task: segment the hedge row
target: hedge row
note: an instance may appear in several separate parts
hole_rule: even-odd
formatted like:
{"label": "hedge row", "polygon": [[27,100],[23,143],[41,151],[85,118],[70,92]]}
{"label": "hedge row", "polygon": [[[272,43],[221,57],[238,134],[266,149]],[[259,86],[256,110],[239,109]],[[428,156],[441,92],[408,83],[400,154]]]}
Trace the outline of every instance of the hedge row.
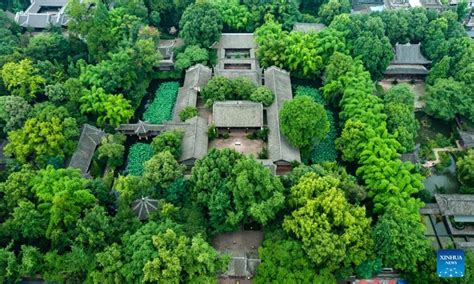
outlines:
{"label": "hedge row", "polygon": [[172,114],[174,106],[176,100],[179,87],[179,82],[165,82],[167,83],[162,83],[156,92],[155,97],[153,101],[147,108],[143,115],[143,120],[155,124],[160,124],[168,120],[172,120]]}

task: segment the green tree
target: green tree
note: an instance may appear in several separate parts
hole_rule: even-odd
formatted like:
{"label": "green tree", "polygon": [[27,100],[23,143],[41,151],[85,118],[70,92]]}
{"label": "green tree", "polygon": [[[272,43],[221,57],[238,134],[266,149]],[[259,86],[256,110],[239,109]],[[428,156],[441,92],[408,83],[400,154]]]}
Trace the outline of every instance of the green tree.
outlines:
{"label": "green tree", "polygon": [[242,220],[246,221],[249,218],[265,226],[270,220],[274,219],[279,210],[283,208],[285,200],[283,186],[278,178],[273,175],[270,170],[261,163],[252,158],[238,160],[232,172],[233,177],[229,182],[227,186],[230,190],[232,194],[232,200],[238,213],[234,216],[236,220],[227,220],[231,223]]}
{"label": "green tree", "polygon": [[417,137],[419,126],[414,113],[415,96],[406,84],[401,84],[391,88],[387,93],[385,93],[383,98],[385,106],[385,112],[387,115],[387,128],[390,133],[397,135],[396,139],[399,141],[405,152],[410,151],[415,147],[415,138]]}
{"label": "green tree", "polygon": [[122,94],[114,95],[105,93],[105,89],[93,87],[91,90],[85,90],[83,97],[80,99],[81,105],[81,113],[94,113],[97,117],[97,124],[102,126],[109,124],[116,127],[125,122],[133,116],[133,110],[129,100],[125,99]]}
{"label": "green tree", "polygon": [[474,150],[470,149],[464,156],[459,158],[456,163],[457,169],[457,174],[459,182],[463,185],[463,191],[468,192],[474,192]]}
{"label": "green tree", "polygon": [[221,258],[212,246],[202,239],[200,235],[190,238],[179,234],[170,228],[165,231],[158,233],[152,237],[154,247],[158,252],[153,258],[146,262],[143,268],[144,277],[143,280],[152,282],[179,283],[183,281],[187,283],[213,283],[217,282],[215,278],[216,273],[225,269],[227,262],[227,258]]}
{"label": "green tree", "polygon": [[76,224],[77,220],[84,216],[85,210],[94,206],[96,199],[92,193],[85,188],[86,181],[77,169],[55,169],[49,165],[46,169],[40,170],[30,183],[33,192],[41,203],[39,207],[42,212],[48,216],[49,220],[46,232],[46,237],[52,241],[54,247],[66,246],[71,240],[71,234]]}
{"label": "green tree", "polygon": [[233,99],[242,100],[249,100],[251,94],[255,91],[256,87],[255,83],[249,79],[244,77],[238,77],[232,80],[233,89]]}
{"label": "green tree", "polygon": [[[317,283],[318,276],[314,264],[309,260],[304,251],[300,242],[292,239],[266,239],[263,244],[259,249],[259,256],[262,262],[257,268],[256,275],[254,280],[256,284],[265,283],[280,283],[283,279],[289,283]],[[325,283],[337,283],[333,276],[327,276],[331,277],[324,279]]]}
{"label": "green tree", "polygon": [[171,183],[183,174],[185,167],[179,164],[173,156],[170,151],[163,151],[156,154],[150,159],[144,163],[144,177],[152,182],[152,183],[164,188],[168,187]]}
{"label": "green tree", "polygon": [[346,13],[350,13],[351,9],[351,5],[350,1],[346,0],[339,1],[337,0],[330,0],[325,3],[326,4],[321,5],[321,6],[318,12],[318,16],[320,17],[322,22],[327,25],[329,25],[334,17],[340,14]]}
{"label": "green tree", "polygon": [[105,248],[111,236],[112,231],[110,218],[103,207],[97,205],[92,208],[86,209],[84,213],[84,217],[76,221],[75,236],[74,243],[79,245],[91,251],[98,251]]}
{"label": "green tree", "polygon": [[234,225],[230,225],[225,221],[228,219],[232,220],[233,212],[229,191],[226,185],[231,177],[232,170],[243,156],[235,151],[227,148],[221,150],[211,149],[206,156],[196,162],[191,174],[192,190],[194,199],[200,204],[207,207],[210,225],[216,232],[231,231],[237,227]]}
{"label": "green tree", "polygon": [[95,256],[97,263],[97,267],[90,273],[91,277],[95,283],[116,283],[116,284],[124,282],[124,277],[121,275],[120,270],[123,266],[123,261],[121,255],[121,247],[117,243],[113,243],[113,244],[107,247],[101,252],[97,253]]}
{"label": "green tree", "polygon": [[70,48],[69,43],[63,35],[59,33],[41,33],[33,37],[32,37],[28,45],[25,50],[25,54],[30,58],[31,58],[35,61],[40,60],[44,60],[64,62],[67,58],[68,52]]}
{"label": "green tree", "polygon": [[211,0],[209,2],[219,9],[221,15],[223,20],[224,27],[224,31],[229,31],[233,32],[244,31],[250,32],[253,31],[254,25],[251,12],[248,6],[240,4],[239,0]]}
{"label": "green tree", "polygon": [[430,245],[427,239],[424,235],[424,227],[420,221],[420,216],[417,214],[413,214],[404,208],[394,206],[390,206],[385,212],[379,220],[373,231],[373,236],[375,243],[375,251],[382,259],[383,264],[404,271],[416,271],[417,264],[424,262],[426,259],[428,250]]}
{"label": "green tree", "polygon": [[326,113],[323,106],[314,102],[309,96],[297,96],[292,100],[284,103],[283,107],[280,112],[280,124],[283,133],[288,139],[291,144],[302,149],[310,149],[316,144],[320,142],[327,134],[329,130],[329,124]]}
{"label": "green tree", "polygon": [[188,106],[181,110],[179,114],[180,120],[184,122],[185,121],[191,118],[195,117],[199,115],[199,112],[197,108],[192,106]]}
{"label": "green tree", "polygon": [[102,138],[101,143],[97,150],[99,160],[100,159],[106,159],[108,167],[116,167],[122,165],[124,161],[125,146],[124,145],[126,139],[125,135],[118,133],[114,134],[108,134]]}
{"label": "green tree", "polygon": [[29,101],[33,100],[40,91],[41,93],[45,80],[43,77],[38,74],[38,70],[33,67],[31,60],[27,59],[23,59],[18,63],[12,62],[6,63],[3,67],[1,71],[2,79],[5,84],[6,88],[10,91],[12,95],[16,96],[20,96]]}
{"label": "green tree", "polygon": [[340,188],[340,180],[330,176],[318,177],[313,172],[301,177],[297,184],[290,189],[289,205],[295,210],[283,221],[283,228],[302,242],[304,250],[312,261],[319,267],[332,271],[344,267],[349,268],[353,264],[358,265],[367,258],[368,249],[372,244],[370,237],[370,219],[365,217],[365,208],[349,204]]}
{"label": "green tree", "polygon": [[255,102],[259,102],[263,104],[265,106],[270,106],[273,102],[274,98],[274,94],[273,93],[268,87],[264,86],[259,86],[261,87],[256,88],[254,92],[250,95],[250,100]]}
{"label": "green tree", "polygon": [[38,273],[42,272],[43,268],[42,267],[42,260],[43,256],[37,247],[25,245],[21,246],[20,258],[21,258],[19,271],[20,275],[25,276],[25,275],[32,276],[36,275]]}
{"label": "green tree", "polygon": [[79,133],[75,119],[71,118],[66,115],[48,115],[44,114],[29,119],[25,122],[24,126],[20,129],[9,132],[8,139],[9,142],[4,149],[6,154],[15,157],[20,163],[24,164],[29,162],[33,162],[39,165],[45,165],[49,158],[58,157],[63,158],[73,152],[76,143],[74,139]]}
{"label": "green tree", "polygon": [[180,35],[184,40],[187,45],[197,45],[204,48],[210,47],[213,43],[218,41],[223,27],[223,23],[221,15],[218,9],[208,2],[197,2],[199,3],[192,4],[187,7],[182,16],[179,23],[180,29]]}
{"label": "green tree", "polygon": [[209,54],[207,50],[196,45],[187,46],[184,52],[177,54],[175,64],[174,66],[176,70],[184,70],[198,63],[202,64],[206,64],[209,59]]}
{"label": "green tree", "polygon": [[201,94],[205,101],[207,107],[211,107],[215,101],[223,101],[227,99],[230,99],[234,97],[234,86],[231,80],[225,77],[221,76],[213,76],[209,81],[203,88]]}
{"label": "green tree", "polygon": [[364,32],[355,40],[352,53],[354,57],[361,57],[365,67],[369,72],[374,80],[380,80],[383,76],[383,74],[387,68],[393,58],[393,54],[392,47],[387,37],[381,37],[383,38],[376,37],[367,32]]}
{"label": "green tree", "polygon": [[21,127],[25,121],[30,111],[31,107],[24,98],[16,96],[0,96],[0,126],[2,126],[3,132],[6,133],[10,131]]}
{"label": "green tree", "polygon": [[11,251],[11,245],[7,246],[9,247],[4,248],[0,248],[0,280],[3,282],[14,281],[12,282],[17,281],[20,276],[18,270],[18,262],[16,257],[13,251]]}
{"label": "green tree", "polygon": [[181,143],[184,136],[184,132],[180,130],[174,129],[176,130],[170,130],[162,132],[152,140],[151,146],[156,154],[157,153],[168,151],[177,159],[179,159],[181,152]]}
{"label": "green tree", "polygon": [[426,97],[426,104],[425,108],[426,112],[438,118],[445,120],[453,120],[456,114],[469,115],[470,109],[474,102],[469,93],[466,86],[463,82],[458,82],[451,78],[447,79],[440,79],[432,86],[427,86]]}

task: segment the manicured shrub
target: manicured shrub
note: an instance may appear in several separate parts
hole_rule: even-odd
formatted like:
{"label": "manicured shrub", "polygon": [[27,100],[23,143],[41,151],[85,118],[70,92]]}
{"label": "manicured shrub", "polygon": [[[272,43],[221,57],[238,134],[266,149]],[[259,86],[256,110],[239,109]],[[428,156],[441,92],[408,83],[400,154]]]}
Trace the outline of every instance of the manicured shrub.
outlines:
{"label": "manicured shrub", "polygon": [[180,120],[184,122],[185,121],[188,119],[198,116],[198,110],[196,107],[190,106],[186,106],[179,114]]}
{"label": "manicured shrub", "polygon": [[263,104],[264,106],[268,106],[271,105],[274,99],[274,95],[272,91],[267,87],[263,86],[256,88],[254,92],[250,95],[250,100],[254,102],[259,102]]}

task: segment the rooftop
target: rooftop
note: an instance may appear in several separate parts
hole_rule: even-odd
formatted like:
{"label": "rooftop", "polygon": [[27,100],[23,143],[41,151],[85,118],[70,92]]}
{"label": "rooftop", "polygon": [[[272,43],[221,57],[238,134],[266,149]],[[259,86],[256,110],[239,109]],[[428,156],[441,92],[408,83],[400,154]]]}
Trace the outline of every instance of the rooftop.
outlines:
{"label": "rooftop", "polygon": [[66,25],[69,19],[65,13],[65,10],[67,6],[68,0],[31,0],[31,5],[23,12],[18,12],[15,16],[15,20],[20,26],[25,27],[29,27],[43,29],[49,26],[49,25],[58,26]]}
{"label": "rooftop", "polygon": [[185,107],[190,106],[195,107],[197,102],[197,94],[203,86],[205,86],[211,77],[212,75],[212,70],[209,68],[201,64],[198,64],[193,66],[186,70],[186,73],[183,87],[179,89],[176,102],[174,107],[173,116],[173,121],[178,122],[180,121],[179,114]]}
{"label": "rooftop", "polygon": [[199,159],[205,156],[207,152],[208,148],[208,134],[207,136],[208,126],[206,120],[200,117],[194,117],[189,119],[184,123],[170,122],[165,124],[165,129],[179,129],[184,132],[184,136],[181,145],[181,155],[178,162],[185,162],[190,161],[191,163],[195,160]]}
{"label": "rooftop", "polygon": [[265,70],[264,75],[265,81],[265,85],[275,94],[275,98],[272,104],[267,109],[267,117],[269,132],[268,136],[269,154],[269,159],[275,162],[283,161],[289,163],[293,161],[300,161],[300,153],[298,149],[289,144],[287,140],[280,131],[279,112],[283,106],[284,102],[292,99],[291,81],[289,73],[276,67],[273,66]]}
{"label": "rooftop", "polygon": [[85,123],[82,127],[81,133],[77,147],[69,163],[69,167],[78,168],[84,176],[87,176],[89,167],[96,148],[100,143],[102,138],[105,134],[105,132],[95,127]]}
{"label": "rooftop", "polygon": [[257,46],[252,33],[222,33],[219,42],[214,43],[211,47],[218,49],[220,48],[229,49],[229,48],[234,49],[238,48],[243,49],[255,49]]}
{"label": "rooftop", "polygon": [[248,101],[226,101],[222,102],[215,102],[213,105],[213,119],[216,127],[221,128],[259,128],[263,127],[263,107],[261,103],[257,103]]}
{"label": "rooftop", "polygon": [[464,147],[469,148],[473,148],[474,146],[474,130],[468,131],[464,131],[460,130],[458,131]]}
{"label": "rooftop", "polygon": [[293,31],[301,32],[303,33],[318,32],[322,30],[327,27],[323,24],[319,23],[297,23],[299,22],[295,23],[293,27]]}
{"label": "rooftop", "polygon": [[411,44],[409,43],[405,44],[401,44],[397,43],[395,47],[395,55],[393,61],[392,59],[391,65],[411,65],[415,64],[420,65],[430,64],[432,62],[425,58],[421,53],[421,43],[415,44]]}
{"label": "rooftop", "polygon": [[441,214],[445,216],[474,216],[474,195],[466,194],[435,194],[435,198],[440,210]]}

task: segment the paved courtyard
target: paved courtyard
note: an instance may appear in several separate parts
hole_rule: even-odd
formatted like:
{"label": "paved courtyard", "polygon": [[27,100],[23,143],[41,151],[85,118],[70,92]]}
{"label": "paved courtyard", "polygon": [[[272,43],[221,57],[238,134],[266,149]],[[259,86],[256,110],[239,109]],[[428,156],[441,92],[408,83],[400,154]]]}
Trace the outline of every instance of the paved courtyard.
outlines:
{"label": "paved courtyard", "polygon": [[219,148],[217,149],[229,148],[233,149],[240,153],[247,155],[253,155],[257,158],[258,153],[262,151],[263,147],[267,147],[266,143],[261,140],[256,139],[254,140],[249,139],[246,137],[250,132],[245,133],[245,130],[232,130],[229,138],[225,139],[215,139],[209,143],[209,148]]}
{"label": "paved courtyard", "polygon": [[[415,110],[417,110],[422,109],[425,105],[425,103],[422,99],[425,94],[425,82],[418,80],[413,84],[410,83],[410,80],[398,80],[398,84],[404,83],[408,85],[410,89],[415,95]],[[393,80],[383,80],[378,83],[380,84],[385,91],[389,90],[391,87],[396,86],[392,84]]]}

